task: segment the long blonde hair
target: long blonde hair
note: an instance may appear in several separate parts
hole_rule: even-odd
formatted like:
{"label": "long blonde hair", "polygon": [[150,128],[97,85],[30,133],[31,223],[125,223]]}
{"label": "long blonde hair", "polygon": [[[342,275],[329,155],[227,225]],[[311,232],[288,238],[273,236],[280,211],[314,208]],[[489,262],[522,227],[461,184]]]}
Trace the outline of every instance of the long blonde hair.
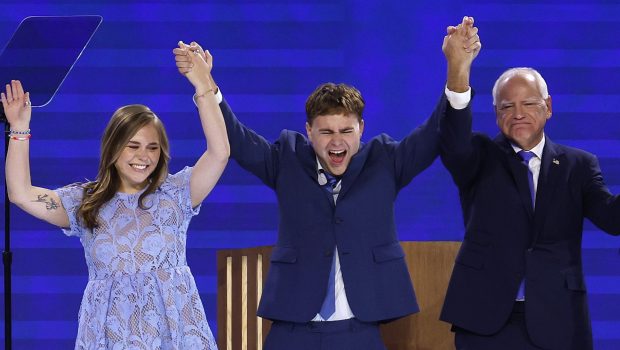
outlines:
{"label": "long blonde hair", "polygon": [[100,208],[114,196],[120,187],[121,181],[116,168],[115,163],[131,138],[142,128],[150,124],[154,126],[158,132],[161,151],[158,163],[154,171],[149,177],[149,183],[146,189],[139,197],[139,206],[145,210],[143,201],[146,196],[154,192],[160,185],[168,174],[168,163],[170,159],[168,138],[164,127],[160,119],[146,106],[136,104],[121,107],[112,116],[104,132],[101,143],[101,150],[98,174],[96,180],[85,184],[83,199],[77,213],[78,218],[82,220],[84,225],[91,230],[98,226],[97,218]]}

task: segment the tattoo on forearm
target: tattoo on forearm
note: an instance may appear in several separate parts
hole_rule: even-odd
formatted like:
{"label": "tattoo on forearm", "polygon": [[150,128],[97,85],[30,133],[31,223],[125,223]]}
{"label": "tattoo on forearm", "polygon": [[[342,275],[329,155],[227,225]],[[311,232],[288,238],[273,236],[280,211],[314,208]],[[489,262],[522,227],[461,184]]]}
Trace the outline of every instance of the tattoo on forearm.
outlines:
{"label": "tattoo on forearm", "polygon": [[52,198],[51,198],[46,194],[40,195],[39,193],[36,200],[33,200],[33,202],[38,202],[45,203],[47,211],[48,210],[55,210],[59,208],[59,203],[58,203]]}

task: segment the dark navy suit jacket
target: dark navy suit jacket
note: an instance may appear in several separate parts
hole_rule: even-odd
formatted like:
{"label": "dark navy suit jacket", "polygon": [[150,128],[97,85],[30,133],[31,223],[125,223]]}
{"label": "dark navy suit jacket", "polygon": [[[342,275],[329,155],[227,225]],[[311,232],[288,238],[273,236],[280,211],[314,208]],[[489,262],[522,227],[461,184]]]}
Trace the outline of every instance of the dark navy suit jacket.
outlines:
{"label": "dark navy suit jacket", "polygon": [[620,235],[620,198],[612,195],[604,183],[596,157],[585,151],[557,144],[546,137],[539,177],[534,211],[529,191],[527,169],[503,135],[491,139],[484,135],[471,133],[471,109],[456,111],[447,106],[448,123],[442,123],[442,160],[458,186],[465,225],[465,237],[457,258],[440,318],[461,328],[480,334],[489,335],[501,330],[510,315],[521,279],[525,278],[526,284],[525,318],[529,335],[535,344],[545,349],[578,350],[592,349],[592,337],[582,265],[581,250],[583,221],[586,217],[607,233]]}
{"label": "dark navy suit jacket", "polygon": [[331,195],[318,184],[316,154],[305,135],[285,129],[273,144],[239,122],[225,100],[220,104],[227,127],[232,157],[245,169],[258,177],[276,193],[279,207],[278,238],[271,256],[271,263],[258,310],[260,316],[268,319],[295,322],[307,322],[316,316],[324,299],[335,246],[338,247],[342,274],[349,304],[355,316],[361,321],[387,321],[417,312],[418,308],[403,252],[397,236],[394,218],[394,202],[399,190],[409,183],[414,176],[431,165],[439,153],[439,120],[445,112],[446,100],[444,95],[430,118],[399,142],[385,135],[377,136],[361,146],[342,177],[342,186],[336,207]]}

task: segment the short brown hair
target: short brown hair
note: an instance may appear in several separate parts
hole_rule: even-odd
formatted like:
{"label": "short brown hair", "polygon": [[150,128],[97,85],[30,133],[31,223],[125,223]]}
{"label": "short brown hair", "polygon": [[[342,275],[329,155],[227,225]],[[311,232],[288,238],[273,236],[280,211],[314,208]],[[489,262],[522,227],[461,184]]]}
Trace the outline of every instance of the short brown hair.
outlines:
{"label": "short brown hair", "polygon": [[317,116],[342,113],[347,114],[352,113],[356,114],[358,121],[362,121],[362,115],[365,104],[360,92],[355,87],[344,84],[324,83],[315,89],[306,101],[306,109],[307,121],[310,125]]}

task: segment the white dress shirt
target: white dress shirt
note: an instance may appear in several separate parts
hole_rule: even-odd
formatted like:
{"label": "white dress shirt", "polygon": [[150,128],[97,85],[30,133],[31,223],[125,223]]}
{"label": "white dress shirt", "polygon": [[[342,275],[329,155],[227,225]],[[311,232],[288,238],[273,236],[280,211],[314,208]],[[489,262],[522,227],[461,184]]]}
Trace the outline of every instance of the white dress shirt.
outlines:
{"label": "white dress shirt", "polygon": [[[334,250],[335,270],[335,312],[326,320],[321,317],[318,313],[311,321],[335,321],[349,319],[355,317],[349,305],[347,298],[339,259],[337,246]],[[325,175],[322,175],[323,169],[317,157],[317,180],[322,187],[326,182]],[[342,180],[339,180],[333,190],[333,195],[334,203],[335,205],[342,185]]]}
{"label": "white dress shirt", "polygon": [[[532,172],[533,176],[533,180],[535,192],[536,194],[537,190],[538,180],[540,172],[541,163],[542,155],[545,143],[544,132],[542,139],[536,146],[529,150],[526,150],[534,153],[536,157],[532,157],[529,161],[528,168]],[[521,148],[512,143],[510,143],[516,154],[522,150]]]}

